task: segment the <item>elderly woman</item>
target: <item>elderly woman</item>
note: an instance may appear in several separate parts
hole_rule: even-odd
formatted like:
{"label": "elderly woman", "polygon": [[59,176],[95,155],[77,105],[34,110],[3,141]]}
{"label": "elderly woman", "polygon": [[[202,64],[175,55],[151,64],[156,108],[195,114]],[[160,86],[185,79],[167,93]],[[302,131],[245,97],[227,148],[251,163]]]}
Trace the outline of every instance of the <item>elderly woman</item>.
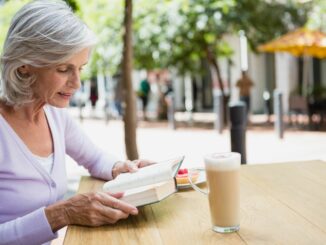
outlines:
{"label": "elderly woman", "polygon": [[88,60],[91,48],[95,41],[93,34],[80,19],[76,17],[64,2],[41,0],[27,4],[14,16],[5,41],[1,58],[0,138],[0,244],[42,244],[54,239],[59,229],[70,224],[93,226],[112,224],[119,220],[138,213],[137,208],[119,200],[123,193],[112,194],[101,192],[77,195],[67,200],[62,200],[67,188],[67,178],[65,170],[65,154],[69,155],[79,164],[88,169],[91,175],[106,180],[111,180],[122,172],[133,171],[150,163],[143,160],[121,162],[106,154],[93,145],[63,108],[68,106],[70,98],[80,86],[80,72]]}

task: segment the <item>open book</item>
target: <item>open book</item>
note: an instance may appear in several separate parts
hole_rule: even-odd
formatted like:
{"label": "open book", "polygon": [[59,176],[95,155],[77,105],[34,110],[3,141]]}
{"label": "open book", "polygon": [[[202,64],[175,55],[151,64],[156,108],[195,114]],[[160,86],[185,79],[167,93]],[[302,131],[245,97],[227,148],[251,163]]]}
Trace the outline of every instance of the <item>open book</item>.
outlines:
{"label": "open book", "polygon": [[124,192],[124,196],[120,199],[136,206],[140,206],[160,201],[171,194],[177,191],[175,180],[174,176],[175,177],[184,159],[184,156],[175,158],[156,163],[152,165],[142,168],[138,169],[138,171],[133,173],[124,173],[120,174],[113,180],[106,182],[103,187],[104,190],[114,193],[117,192]]}

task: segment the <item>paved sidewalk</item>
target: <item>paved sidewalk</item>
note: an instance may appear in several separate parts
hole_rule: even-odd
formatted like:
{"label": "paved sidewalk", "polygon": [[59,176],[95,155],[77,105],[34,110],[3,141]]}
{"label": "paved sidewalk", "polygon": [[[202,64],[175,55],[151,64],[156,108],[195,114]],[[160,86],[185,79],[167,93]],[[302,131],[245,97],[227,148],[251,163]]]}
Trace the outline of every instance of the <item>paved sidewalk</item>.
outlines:
{"label": "paved sidewalk", "polygon": [[[203,162],[202,158],[205,153],[230,151],[231,147],[229,130],[225,129],[221,135],[213,129],[213,124],[214,116],[210,113],[194,115],[194,124],[199,127],[191,127],[186,123],[178,122],[178,126],[177,130],[169,129],[167,122],[148,122],[140,121],[138,127],[137,133],[138,149],[140,158],[144,158],[156,160],[162,160],[171,157],[181,155],[185,155],[184,167],[202,166]],[[319,159],[326,160],[326,132],[290,130],[285,131],[284,138],[280,140],[275,133],[272,125],[258,126],[254,124],[264,121],[264,117],[254,116],[253,121],[254,126],[249,126],[246,134],[247,140],[247,160],[248,164],[260,164],[276,162],[309,160],[314,159]],[[100,147],[109,153],[114,154],[125,160],[124,127],[122,121],[118,120],[111,120],[106,124],[104,119],[93,119],[89,117],[84,119],[81,125],[87,135]],[[67,165],[70,196],[77,188],[80,175],[88,174],[86,170],[78,166],[69,158]],[[69,111],[79,122],[78,113],[74,107]],[[185,115],[180,113],[176,118],[184,120]]]}

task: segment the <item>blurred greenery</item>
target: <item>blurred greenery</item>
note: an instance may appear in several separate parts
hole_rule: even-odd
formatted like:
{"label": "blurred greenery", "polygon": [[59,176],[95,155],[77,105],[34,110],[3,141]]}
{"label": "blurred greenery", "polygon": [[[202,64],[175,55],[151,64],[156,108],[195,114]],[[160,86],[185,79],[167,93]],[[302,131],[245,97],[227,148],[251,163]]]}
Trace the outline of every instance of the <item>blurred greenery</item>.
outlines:
{"label": "blurred greenery", "polygon": [[[245,31],[251,48],[255,50],[256,45],[266,42],[291,30],[306,24],[310,27],[324,29],[323,17],[325,13],[326,6],[325,1],[321,0],[312,1],[304,4],[294,3],[298,1],[287,1],[283,3],[274,0],[268,1],[256,0],[138,0],[134,2],[134,35],[133,39],[134,47],[134,63],[136,69],[176,68],[180,74],[189,73],[198,74],[202,68],[202,61],[208,59],[210,55],[215,59],[219,57],[230,57],[233,51],[225,39],[225,35],[237,35],[240,30]],[[82,78],[94,76],[98,72],[104,74],[113,74],[117,71],[122,58],[122,37],[124,30],[122,26],[123,14],[123,1],[117,0],[66,0],[78,14],[97,35],[98,43],[94,50],[89,64]],[[9,23],[13,15],[27,0],[8,0],[0,8],[0,45],[2,46]]]}
{"label": "blurred greenery", "polygon": [[313,3],[312,8],[310,12],[309,18],[306,26],[312,29],[318,29],[323,32],[326,33],[326,1],[324,0],[314,0]]}
{"label": "blurred greenery", "polygon": [[92,30],[96,33],[98,40],[97,44],[93,51],[89,64],[85,69],[84,78],[87,77],[93,76],[97,73],[108,74],[114,74],[117,70],[122,58],[122,52],[123,44],[122,40],[123,30],[122,26],[123,16],[123,1],[119,0],[110,0],[109,2],[106,0],[96,0],[89,1],[85,5],[85,1],[77,0],[80,11],[77,12],[80,16]]}
{"label": "blurred greenery", "polygon": [[325,100],[326,98],[326,87],[322,85],[310,85],[308,88],[308,96],[310,99],[317,100]]}
{"label": "blurred greenery", "polygon": [[135,57],[137,67],[141,68],[166,67],[170,66],[177,67],[181,73],[190,72],[197,73],[201,68],[200,64],[201,60],[207,58],[207,50],[213,53],[214,57],[227,57],[231,55],[233,51],[226,41],[223,39],[226,34],[236,34],[241,30],[245,31],[250,45],[253,50],[260,44],[270,40],[286,32],[291,29],[304,25],[307,20],[308,12],[311,8],[310,4],[295,4],[291,1],[284,4],[277,3],[276,1],[242,0],[225,0],[221,1],[207,0],[190,0],[188,1],[180,0],[178,1],[157,1],[153,5],[139,11],[134,15],[135,31]]}
{"label": "blurred greenery", "polygon": [[79,8],[79,6],[77,2],[75,1],[77,0],[63,0],[68,3],[68,4],[72,9],[75,13]]}
{"label": "blurred greenery", "polygon": [[0,52],[2,51],[2,47],[5,39],[5,36],[8,30],[10,23],[11,19],[16,12],[21,7],[26,3],[30,1],[28,0],[12,0],[8,1],[8,0],[1,6],[0,7]]}

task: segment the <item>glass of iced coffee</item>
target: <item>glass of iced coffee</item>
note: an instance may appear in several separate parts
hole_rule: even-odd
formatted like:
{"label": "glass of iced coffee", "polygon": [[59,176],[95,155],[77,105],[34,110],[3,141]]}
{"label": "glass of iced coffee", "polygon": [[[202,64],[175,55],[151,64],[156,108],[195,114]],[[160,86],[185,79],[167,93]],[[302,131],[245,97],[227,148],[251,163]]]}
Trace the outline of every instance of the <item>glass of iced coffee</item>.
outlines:
{"label": "glass of iced coffee", "polygon": [[[213,231],[223,233],[238,231],[240,226],[240,182],[240,174],[241,154],[234,152],[228,152],[226,153],[213,153],[205,155],[204,158],[208,190],[204,191],[192,183],[190,178],[189,180],[193,188],[198,191],[207,195],[208,197]],[[188,177],[191,178],[191,172]]]}

